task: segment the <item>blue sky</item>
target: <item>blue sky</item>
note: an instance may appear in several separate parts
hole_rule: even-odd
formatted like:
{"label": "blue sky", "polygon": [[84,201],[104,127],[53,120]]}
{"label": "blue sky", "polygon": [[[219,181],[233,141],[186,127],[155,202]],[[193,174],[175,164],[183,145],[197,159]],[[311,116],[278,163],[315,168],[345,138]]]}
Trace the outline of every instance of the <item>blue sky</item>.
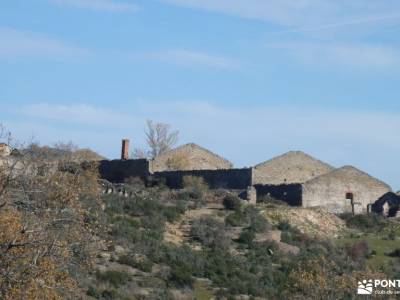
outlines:
{"label": "blue sky", "polygon": [[10,129],[19,141],[35,140],[45,144],[69,140],[82,147],[89,147],[110,158],[118,158],[121,137],[128,137],[138,146],[143,146],[145,119],[152,119],[169,123],[180,131],[180,143],[196,142],[230,159],[237,167],[248,166],[290,150],[303,150],[335,166],[352,164],[389,183],[395,190],[400,188],[399,158],[400,146],[400,2],[395,0],[159,0],[12,0],[0,4],[0,121]]}

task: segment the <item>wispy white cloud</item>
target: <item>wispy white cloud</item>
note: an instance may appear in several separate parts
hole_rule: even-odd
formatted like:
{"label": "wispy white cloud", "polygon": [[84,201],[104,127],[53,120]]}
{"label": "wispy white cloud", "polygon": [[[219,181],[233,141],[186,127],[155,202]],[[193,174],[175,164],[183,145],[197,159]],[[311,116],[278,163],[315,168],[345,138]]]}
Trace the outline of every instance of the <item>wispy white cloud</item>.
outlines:
{"label": "wispy white cloud", "polygon": [[[181,142],[196,142],[230,159],[238,166],[249,166],[290,150],[302,150],[335,165],[353,164],[395,185],[400,185],[400,179],[396,167],[392,162],[396,160],[400,151],[400,142],[397,135],[400,130],[400,116],[398,112],[355,111],[333,110],[314,108],[272,107],[224,107],[201,101],[187,102],[162,102],[158,103],[142,101],[126,107],[124,112],[115,111],[111,108],[82,104],[66,105],[36,104],[24,107],[22,111],[24,118],[21,125],[15,118],[10,124],[17,129],[20,135],[26,134],[29,138],[32,134],[40,141],[48,143],[55,142],[63,138],[87,146],[92,145],[107,157],[118,157],[120,139],[124,137],[132,138],[134,145],[144,144],[145,137],[143,133],[146,118],[171,123],[173,127],[181,130]],[[67,124],[78,125],[75,131]]]}
{"label": "wispy white cloud", "polygon": [[[256,19],[269,22],[280,25],[291,26],[299,26],[301,30],[310,29],[320,29],[370,23],[378,23],[400,18],[400,4],[390,0],[383,0],[379,1],[371,0],[338,0],[334,1],[320,0],[300,0],[296,1],[290,0],[160,0],[164,2],[180,6],[196,8],[211,11],[228,14],[245,18]],[[306,26],[315,26],[319,24],[319,27],[303,27]]]}
{"label": "wispy white cloud", "polygon": [[380,15],[355,18],[351,18],[351,19],[338,22],[321,24],[309,27],[300,27],[283,30],[275,32],[272,32],[272,34],[297,33],[303,33],[321,31],[333,29],[337,29],[354,26],[361,25],[365,28],[365,25],[371,24],[375,24],[385,22],[391,22],[400,20],[400,13],[390,13],[386,14]]}
{"label": "wispy white cloud", "polygon": [[175,64],[188,67],[209,67],[227,69],[236,68],[240,66],[240,62],[234,59],[225,56],[212,54],[204,52],[188,50],[166,50],[164,51],[152,52],[140,54],[135,54],[131,56],[135,59],[146,59],[159,61],[169,63]]}
{"label": "wispy white cloud", "polygon": [[266,45],[270,49],[277,49],[282,53],[284,51],[293,57],[304,63],[313,65],[346,67],[367,69],[368,68],[385,68],[398,67],[400,63],[400,52],[396,49],[389,46],[366,44],[352,44],[309,42],[292,42],[288,43],[270,43]]}
{"label": "wispy white cloud", "polygon": [[0,58],[14,58],[27,57],[32,58],[36,57],[45,58],[66,58],[87,56],[90,52],[89,50],[71,45],[59,40],[51,38],[41,34],[4,27],[0,27]]}
{"label": "wispy white cloud", "polygon": [[130,2],[122,2],[111,0],[50,0],[50,2],[57,4],[70,6],[78,8],[94,10],[95,11],[114,12],[118,13],[127,12],[136,12],[139,8],[137,5]]}
{"label": "wispy white cloud", "polygon": [[21,111],[25,116],[65,123],[70,123],[92,125],[106,125],[110,127],[116,127],[127,123],[132,122],[132,118],[125,114],[112,111],[108,109],[84,104],[61,105],[61,104],[54,105],[46,103],[36,103],[38,104],[33,104],[23,107]]}
{"label": "wispy white cloud", "polygon": [[322,7],[327,6],[321,2],[323,1],[315,0],[302,1],[280,0],[161,0],[164,2],[176,5],[201,9],[223,13],[251,19],[257,19],[281,24],[292,25],[298,23],[300,19],[305,19],[300,15],[315,5]]}

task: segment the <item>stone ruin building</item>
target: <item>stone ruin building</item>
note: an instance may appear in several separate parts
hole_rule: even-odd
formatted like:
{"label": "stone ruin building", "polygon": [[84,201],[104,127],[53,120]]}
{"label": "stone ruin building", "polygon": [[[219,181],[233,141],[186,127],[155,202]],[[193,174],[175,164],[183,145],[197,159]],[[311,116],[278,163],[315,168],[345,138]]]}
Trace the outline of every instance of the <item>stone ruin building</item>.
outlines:
{"label": "stone ruin building", "polygon": [[392,193],[390,186],[379,180],[352,166],[347,166],[336,168],[300,151],[289,152],[250,168],[235,169],[229,161],[216,154],[195,144],[186,144],[170,151],[152,160],[143,159],[135,160],[128,160],[128,149],[129,141],[124,140],[121,160],[105,161],[100,161],[100,172],[103,178],[112,182],[121,183],[129,177],[138,177],[145,181],[154,178],[163,179],[166,185],[172,188],[182,188],[183,176],[195,176],[202,177],[212,190],[220,188],[241,191],[247,200],[253,203],[263,201],[268,198],[284,201],[290,205],[305,207],[322,207],[333,213],[343,213],[347,212],[355,214],[366,213],[373,211],[390,216],[396,215],[400,202],[400,196]]}
{"label": "stone ruin building", "polygon": [[257,191],[257,197],[260,198],[267,196],[286,202],[292,205],[306,207],[314,207],[318,206],[323,207],[332,212],[337,213],[343,213],[348,212],[356,214],[370,212],[372,204],[385,194],[391,192],[391,188],[386,184],[379,180],[351,166],[342,167],[337,169],[302,152],[290,152],[261,164],[255,166],[253,173],[253,182]]}
{"label": "stone ruin building", "polygon": [[371,211],[371,206],[380,198],[391,191],[391,187],[379,180],[351,166],[345,166],[310,180],[303,184],[303,206],[308,207],[319,206],[327,208],[329,211],[337,213],[351,212],[355,214],[366,213]]}

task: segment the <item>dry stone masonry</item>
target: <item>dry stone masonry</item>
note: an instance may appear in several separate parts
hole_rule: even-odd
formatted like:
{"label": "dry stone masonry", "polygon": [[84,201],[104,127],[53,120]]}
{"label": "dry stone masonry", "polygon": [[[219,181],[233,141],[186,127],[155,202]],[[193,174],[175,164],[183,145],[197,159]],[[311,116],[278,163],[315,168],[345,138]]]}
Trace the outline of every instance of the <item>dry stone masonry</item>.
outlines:
{"label": "dry stone masonry", "polygon": [[[380,209],[384,214],[389,215],[387,211],[391,209],[391,215],[396,215],[398,208],[397,202],[390,201],[386,205],[382,197],[393,190],[387,184],[351,166],[342,167],[337,169],[309,155],[299,151],[292,151],[257,165],[251,168],[234,169],[229,161],[214,153],[195,144],[187,144],[167,152],[152,160],[143,159],[137,160],[129,160],[127,154],[129,150],[129,141],[124,139],[122,147],[122,160],[101,161],[99,168],[101,177],[115,183],[121,183],[132,177],[137,177],[146,182],[156,179],[163,182],[171,188],[182,188],[183,176],[193,176],[202,177],[211,189],[234,189],[243,191],[244,199],[253,204],[268,197],[283,201],[293,206],[310,207],[322,207],[333,213],[350,212],[354,214],[369,213],[379,198],[382,204]],[[397,207],[396,212],[392,211]]]}

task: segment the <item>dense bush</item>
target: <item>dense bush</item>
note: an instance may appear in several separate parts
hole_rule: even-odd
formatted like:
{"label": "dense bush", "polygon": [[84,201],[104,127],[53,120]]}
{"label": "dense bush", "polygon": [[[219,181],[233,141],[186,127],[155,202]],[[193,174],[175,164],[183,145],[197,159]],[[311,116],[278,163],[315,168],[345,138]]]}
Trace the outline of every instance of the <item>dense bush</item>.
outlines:
{"label": "dense bush", "polygon": [[224,227],[224,224],[211,217],[204,217],[200,219],[193,222],[191,229],[191,236],[195,239],[199,241],[204,245],[210,247],[215,247],[226,248],[229,244],[229,238],[227,238]]}
{"label": "dense bush", "polygon": [[249,221],[245,213],[241,211],[234,211],[234,212],[228,215],[225,220],[225,224],[229,226],[236,227],[241,227],[248,226],[249,222]]}
{"label": "dense bush", "polygon": [[370,247],[366,241],[360,241],[350,246],[347,246],[347,253],[352,260],[355,261],[362,261],[366,259],[371,253]]}
{"label": "dense bush", "polygon": [[273,227],[272,226],[264,216],[262,216],[257,208],[253,206],[249,206],[245,208],[244,212],[247,217],[248,218],[250,223],[249,228],[253,231],[257,233],[262,232],[264,232],[271,229]]}
{"label": "dense bush", "polygon": [[282,221],[278,224],[277,228],[282,231],[281,237],[281,241],[290,244],[298,246],[306,246],[313,242],[312,241],[309,236],[301,232],[296,228],[290,225],[290,223],[285,220],[286,221]]}
{"label": "dense bush", "polygon": [[209,188],[202,177],[194,176],[183,176],[182,183],[184,189],[190,191],[198,196],[197,197],[197,198],[201,198],[205,196],[209,190]]}
{"label": "dense bush", "polygon": [[97,272],[96,276],[99,280],[103,281],[108,282],[112,285],[117,288],[122,285],[123,285],[129,281],[130,277],[128,273],[116,271],[112,271],[108,270],[110,271],[101,272]]}
{"label": "dense bush", "polygon": [[398,248],[394,250],[388,254],[387,255],[391,257],[400,257],[400,248]]}
{"label": "dense bush", "polygon": [[235,210],[237,211],[241,209],[243,201],[237,196],[232,194],[228,194],[224,197],[223,202],[223,204],[226,210]]}
{"label": "dense bush", "polygon": [[236,227],[247,227],[251,230],[257,233],[266,231],[271,229],[272,225],[268,222],[266,218],[262,216],[257,208],[253,206],[248,206],[244,208],[236,210],[227,216],[225,220],[225,224],[229,226]]}
{"label": "dense bush", "polygon": [[249,247],[252,246],[253,241],[255,237],[255,235],[254,231],[250,230],[243,230],[238,239],[238,242],[241,243],[248,245]]}
{"label": "dense bush", "polygon": [[348,214],[342,214],[341,217],[342,218],[346,221],[346,225],[350,228],[353,228],[366,231],[378,231],[380,230],[387,225],[387,221],[381,216],[376,214],[371,213],[373,214],[362,214],[353,216]]}
{"label": "dense bush", "polygon": [[287,231],[291,230],[292,227],[288,221],[284,220],[278,223],[277,228],[282,231]]}
{"label": "dense bush", "polygon": [[120,257],[119,256],[118,261],[119,263],[131,266],[131,267],[136,268],[144,272],[151,272],[152,270],[153,262],[152,262],[146,258],[137,259],[132,255],[124,255]]}

